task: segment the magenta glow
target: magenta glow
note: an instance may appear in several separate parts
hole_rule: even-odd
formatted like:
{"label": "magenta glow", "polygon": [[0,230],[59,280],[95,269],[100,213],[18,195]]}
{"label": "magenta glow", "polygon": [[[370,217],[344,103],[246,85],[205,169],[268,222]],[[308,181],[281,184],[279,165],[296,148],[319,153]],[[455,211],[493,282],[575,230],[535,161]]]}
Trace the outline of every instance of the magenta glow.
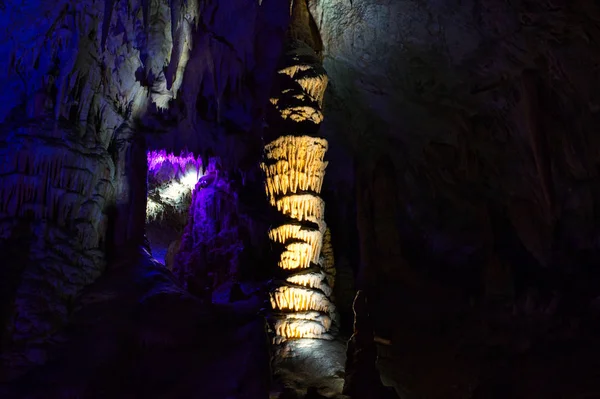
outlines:
{"label": "magenta glow", "polygon": [[193,166],[200,174],[202,169],[202,163],[200,157],[195,157],[193,153],[182,151],[179,156],[169,153],[165,150],[159,150],[157,151],[148,151],[147,155],[148,159],[148,172],[154,174],[155,174],[165,166],[165,164],[172,166],[176,175],[179,172],[184,173],[188,167]]}

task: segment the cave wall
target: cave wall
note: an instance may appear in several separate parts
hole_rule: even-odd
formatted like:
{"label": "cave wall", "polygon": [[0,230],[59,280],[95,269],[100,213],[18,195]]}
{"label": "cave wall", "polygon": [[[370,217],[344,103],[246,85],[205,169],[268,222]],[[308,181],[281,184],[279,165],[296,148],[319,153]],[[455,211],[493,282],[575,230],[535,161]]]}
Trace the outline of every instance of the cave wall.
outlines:
{"label": "cave wall", "polygon": [[487,204],[508,218],[528,251],[544,266],[568,261],[567,251],[597,251],[597,233],[593,205],[596,200],[595,185],[598,143],[590,128],[597,122],[596,93],[599,77],[592,65],[599,51],[591,38],[597,33],[598,9],[585,3],[521,2],[517,5],[496,1],[442,2],[427,4],[415,1],[312,2],[314,18],[320,26],[324,44],[325,66],[334,77],[330,94],[344,105],[330,107],[329,124],[342,139],[373,166],[382,153],[391,155],[397,170],[403,213],[427,232],[427,247],[451,253],[453,247],[481,246],[481,240],[472,232],[483,229],[476,210]]}
{"label": "cave wall", "polygon": [[0,83],[5,88],[0,95],[1,206],[0,229],[3,251],[9,255],[0,268],[2,287],[1,318],[2,356],[1,379],[9,379],[44,361],[53,337],[70,317],[75,297],[108,268],[126,267],[127,263],[116,261],[144,243],[144,232],[148,149],[188,150],[200,155],[215,154],[228,161],[227,168],[245,173],[244,159],[260,144],[261,113],[269,92],[269,81],[279,55],[289,12],[287,5],[272,0],[213,2],[150,0],[53,2],[31,0],[0,3],[0,33],[4,39],[0,47]]}
{"label": "cave wall", "polygon": [[[359,286],[371,287],[376,335],[392,338],[393,346],[384,350],[385,376],[410,397],[488,397],[503,381],[505,397],[541,397],[557,393],[571,398],[574,389],[591,390],[590,358],[584,348],[598,347],[588,340],[598,321],[593,303],[600,294],[598,260],[598,140],[595,130],[598,120],[598,33],[600,10],[593,2],[472,0],[427,2],[410,0],[316,1],[309,4],[322,39],[324,65],[331,79],[323,131],[335,150],[352,154],[354,161],[331,167],[328,174],[343,183],[350,168],[354,169],[355,220],[340,222],[339,228],[357,225],[358,239],[347,238],[345,246],[360,245]],[[544,360],[538,351],[564,351],[583,360],[577,371],[563,369],[555,353]],[[562,384],[550,384],[537,392],[527,383],[561,374]],[[556,366],[547,366],[551,357]]]}

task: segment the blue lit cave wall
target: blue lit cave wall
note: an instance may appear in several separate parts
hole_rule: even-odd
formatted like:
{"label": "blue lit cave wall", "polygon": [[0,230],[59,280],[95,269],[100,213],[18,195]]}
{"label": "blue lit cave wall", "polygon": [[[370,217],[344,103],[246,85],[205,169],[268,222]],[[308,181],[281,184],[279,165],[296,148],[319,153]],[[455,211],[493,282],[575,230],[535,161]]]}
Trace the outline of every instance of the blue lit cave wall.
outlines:
{"label": "blue lit cave wall", "polygon": [[[151,380],[163,385],[194,366],[201,377],[178,387],[187,398],[201,391],[216,399],[238,389],[234,381],[246,381],[243,391],[260,398],[270,374],[262,319],[255,317],[263,303],[255,296],[233,317],[219,312],[222,322],[215,322],[198,297],[188,292],[184,269],[190,265],[182,261],[172,272],[152,258],[145,231],[147,219],[183,235],[181,250],[194,252],[208,238],[192,227],[228,222],[226,207],[218,207],[231,197],[253,209],[266,205],[258,164],[261,154],[262,119],[289,18],[289,5],[274,1],[196,2],[198,1],[24,1],[0,3],[0,83],[7,86],[0,98],[0,249],[3,259],[0,270],[0,397],[32,397],[59,398],[65,395],[118,397],[129,390],[145,397],[165,394],[141,382]],[[253,251],[254,236],[267,242],[266,229],[254,224],[241,237],[221,237],[226,254],[209,254],[208,264],[228,272],[211,274],[215,287],[231,276],[246,273],[238,264],[243,257],[262,256],[260,241]],[[141,351],[145,347],[188,348],[177,369],[168,357],[178,352]],[[173,162],[161,169],[153,160],[183,155],[194,159],[190,163]],[[229,196],[213,202],[213,209],[204,213],[213,185]],[[191,190],[200,176],[199,194],[195,203]],[[123,374],[106,385],[102,382],[112,373]],[[185,186],[183,203],[174,192]],[[219,370],[216,380],[205,370]],[[205,234],[224,230],[218,224]],[[245,286],[242,298],[252,294]],[[190,227],[187,220],[201,220]],[[205,350],[207,339],[213,349]],[[209,167],[214,158],[219,166]]]}

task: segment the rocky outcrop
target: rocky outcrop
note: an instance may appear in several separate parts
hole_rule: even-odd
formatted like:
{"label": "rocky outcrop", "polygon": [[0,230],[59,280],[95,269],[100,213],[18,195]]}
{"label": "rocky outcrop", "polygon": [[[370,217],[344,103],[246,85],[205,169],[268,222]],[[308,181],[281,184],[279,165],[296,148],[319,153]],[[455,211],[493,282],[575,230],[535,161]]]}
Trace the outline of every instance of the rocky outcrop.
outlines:
{"label": "rocky outcrop", "polygon": [[368,298],[364,291],[359,290],[356,295],[353,306],[355,316],[354,323],[353,334],[348,342],[343,393],[353,399],[389,399],[398,398],[393,389],[386,387],[382,384],[379,371],[377,368],[378,351],[369,310]]}
{"label": "rocky outcrop", "polygon": [[[588,39],[595,31],[599,9],[581,4],[555,7],[548,2],[525,1],[516,6],[492,0],[460,4],[454,0],[425,5],[412,1],[366,1],[311,2],[311,8],[324,42],[324,65],[333,81],[328,119],[324,123],[324,132],[337,137],[368,163],[359,168],[369,174],[382,154],[393,155],[393,173],[398,175],[399,209],[410,222],[421,227],[423,245],[442,256],[457,258],[464,262],[484,245],[477,231],[484,230],[477,211],[484,204],[508,220],[519,240],[541,267],[570,263],[568,252],[597,254],[597,232],[593,227],[593,205],[597,200],[594,186],[596,154],[588,149],[597,147],[596,139],[589,134],[597,116],[593,91],[598,78],[591,68],[590,60],[598,56],[599,49]],[[564,122],[577,114],[576,135]]]}

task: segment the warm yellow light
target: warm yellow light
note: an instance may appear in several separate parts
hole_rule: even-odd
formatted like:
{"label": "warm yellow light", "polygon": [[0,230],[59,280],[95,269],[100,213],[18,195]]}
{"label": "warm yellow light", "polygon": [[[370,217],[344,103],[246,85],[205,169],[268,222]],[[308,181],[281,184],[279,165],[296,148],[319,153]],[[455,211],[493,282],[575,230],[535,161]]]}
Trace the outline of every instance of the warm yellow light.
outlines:
{"label": "warm yellow light", "polygon": [[329,316],[316,312],[302,312],[289,315],[276,321],[274,328],[277,335],[289,338],[317,338],[327,332],[331,327],[331,319]]}
{"label": "warm yellow light", "polygon": [[328,82],[328,78],[324,70],[320,65],[300,64],[296,64],[279,70],[279,74],[284,74],[294,79],[311,98],[316,101],[322,106],[323,95],[324,95]]}
{"label": "warm yellow light", "polygon": [[270,295],[271,304],[274,309],[298,311],[315,311],[329,313],[334,310],[334,306],[324,294],[318,291],[302,287],[290,286],[282,286],[275,289]]}
{"label": "warm yellow light", "polygon": [[276,206],[278,211],[299,221],[304,221],[304,220],[316,223],[324,219],[325,202],[318,196],[310,194],[297,194],[287,196],[277,199],[273,205]]}
{"label": "warm yellow light", "polygon": [[287,244],[285,250],[280,259],[279,266],[283,269],[288,269],[305,268],[310,267],[310,262],[318,265],[324,231],[313,229],[298,225],[286,224],[270,230],[269,237],[272,241],[282,244]]}
{"label": "warm yellow light", "polygon": [[[290,221],[269,230],[269,240],[284,247],[277,264],[280,268],[289,272],[285,282],[270,293],[271,308],[279,311],[274,327],[277,343],[290,338],[317,338],[323,336],[330,329],[335,309],[329,298],[332,293],[332,282],[333,253],[330,246],[322,253],[327,228],[324,219],[325,203],[320,196],[327,164],[324,158],[328,148],[327,140],[310,136],[284,135],[264,146],[265,159],[261,166],[266,176],[265,191],[271,205]],[[290,85],[281,91],[281,95],[294,99],[294,105],[289,105],[275,97],[269,99],[282,118],[298,122],[310,121],[318,125],[324,120],[321,106],[328,79],[326,74],[316,58],[314,64],[303,61],[315,56],[313,50],[301,48],[294,49],[292,64],[280,70],[279,74],[290,76],[296,85]]]}
{"label": "warm yellow light", "polygon": [[307,105],[302,105],[304,106],[287,107],[280,110],[281,116],[285,119],[290,119],[296,122],[309,121],[318,124],[323,121],[323,116],[322,112],[318,109]]}
{"label": "warm yellow light", "polygon": [[292,243],[287,245],[285,250],[282,252],[278,266],[285,270],[304,269],[310,267],[311,258],[314,258],[312,249],[309,243]]}

